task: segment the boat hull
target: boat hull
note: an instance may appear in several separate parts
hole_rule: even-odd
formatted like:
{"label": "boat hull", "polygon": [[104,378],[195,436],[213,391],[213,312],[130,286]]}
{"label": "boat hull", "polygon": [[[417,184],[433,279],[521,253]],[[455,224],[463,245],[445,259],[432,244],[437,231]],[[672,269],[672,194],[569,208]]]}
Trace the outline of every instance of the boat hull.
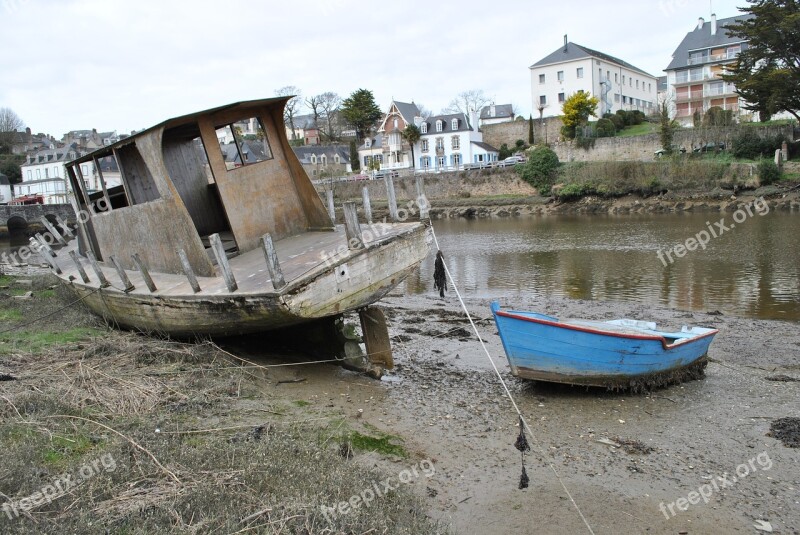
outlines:
{"label": "boat hull", "polygon": [[707,361],[707,351],[717,330],[696,328],[688,334],[674,333],[677,338],[667,338],[654,331],[623,328],[614,325],[602,326],[563,322],[548,316],[528,312],[501,311],[496,303],[492,303],[492,311],[514,376],[532,380],[589,386],[599,386],[611,388],[648,388],[702,377]]}

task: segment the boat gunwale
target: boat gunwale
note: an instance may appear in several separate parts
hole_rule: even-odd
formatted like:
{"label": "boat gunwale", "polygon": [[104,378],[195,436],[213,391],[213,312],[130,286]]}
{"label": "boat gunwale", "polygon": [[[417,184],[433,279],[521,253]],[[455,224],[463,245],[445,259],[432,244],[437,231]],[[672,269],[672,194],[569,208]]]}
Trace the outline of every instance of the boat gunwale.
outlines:
{"label": "boat gunwale", "polygon": [[710,329],[709,332],[698,335],[694,337],[678,339],[673,344],[668,344],[664,336],[641,334],[629,334],[602,330],[560,322],[556,322],[535,318],[501,310],[494,310],[495,315],[528,322],[598,335],[637,340],[660,341],[664,350],[674,349],[680,346],[708,337],[712,337],[719,333],[719,329]]}

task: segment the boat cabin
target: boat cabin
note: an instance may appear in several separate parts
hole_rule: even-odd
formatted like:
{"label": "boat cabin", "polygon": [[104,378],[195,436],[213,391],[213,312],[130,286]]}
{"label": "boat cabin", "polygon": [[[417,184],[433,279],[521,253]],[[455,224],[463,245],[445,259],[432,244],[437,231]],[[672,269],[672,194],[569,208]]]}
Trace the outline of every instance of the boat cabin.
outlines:
{"label": "boat cabin", "polygon": [[[283,97],[236,103],[172,119],[67,163],[67,174],[79,223],[79,253],[84,256],[90,250],[100,262],[113,256],[124,269],[136,269],[131,254],[136,253],[152,272],[183,273],[179,251],[183,250],[193,270],[198,276],[214,276],[214,257],[210,252],[209,235],[219,234],[228,258],[259,247],[259,238],[269,233],[275,241],[309,231],[335,229],[325,207],[286,139],[283,124],[283,108],[288,98]],[[82,176],[81,163],[93,162],[102,188],[96,192],[88,190],[89,178]],[[108,187],[102,169],[119,169],[119,186]]]}

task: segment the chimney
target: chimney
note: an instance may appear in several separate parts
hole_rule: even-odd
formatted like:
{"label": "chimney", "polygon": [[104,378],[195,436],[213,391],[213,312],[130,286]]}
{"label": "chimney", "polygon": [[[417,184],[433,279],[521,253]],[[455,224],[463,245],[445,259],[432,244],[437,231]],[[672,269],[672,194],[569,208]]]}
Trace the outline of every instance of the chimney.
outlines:
{"label": "chimney", "polygon": [[712,36],[716,35],[717,31],[717,22],[716,15],[712,13],[711,18],[711,34]]}
{"label": "chimney", "polygon": [[568,36],[566,33],[564,36],[564,48],[563,50],[565,53],[568,52]]}
{"label": "chimney", "polygon": [[495,117],[496,113],[496,108],[495,104],[492,104],[490,107],[489,116],[491,117]]}
{"label": "chimney", "polygon": [[697,30],[701,30],[703,27],[705,22],[703,18],[701,16],[698,20]]}

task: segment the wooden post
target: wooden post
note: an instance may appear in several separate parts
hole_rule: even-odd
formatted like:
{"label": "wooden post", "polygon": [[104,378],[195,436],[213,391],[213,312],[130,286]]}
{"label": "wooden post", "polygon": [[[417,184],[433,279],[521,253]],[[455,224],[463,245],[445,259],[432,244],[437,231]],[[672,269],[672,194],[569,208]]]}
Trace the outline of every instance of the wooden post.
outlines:
{"label": "wooden post", "polygon": [[95,256],[92,251],[87,251],[86,254],[88,260],[100,282],[100,287],[103,288],[110,286],[110,284],[107,280],[102,270],[98,264]]}
{"label": "wooden post", "polygon": [[417,175],[416,180],[417,202],[419,210],[420,220],[424,220],[429,218],[429,204],[427,198],[425,194],[424,185],[424,177],[421,175]]}
{"label": "wooden post", "polygon": [[[53,259],[50,254],[44,253],[46,254],[41,255],[45,261],[56,274],[61,274],[62,272],[57,262]],[[42,237],[41,245],[49,249],[49,246],[45,243]],[[54,253],[52,256],[55,256]]]}
{"label": "wooden post", "polygon": [[331,219],[334,224],[336,220],[335,211],[333,192],[332,190],[327,190],[326,194],[327,194],[328,211]]}
{"label": "wooden post", "polygon": [[69,255],[75,264],[77,268],[83,282],[88,283],[90,282],[89,278],[84,269],[78,257],[77,253],[73,250],[69,251]]}
{"label": "wooden post", "polygon": [[151,293],[156,292],[157,288],[154,283],[152,279],[146,266],[137,253],[133,253],[131,257],[138,269],[141,273],[145,283]]}
{"label": "wooden post", "polygon": [[382,364],[385,368],[390,369],[394,367],[393,358],[388,330],[385,317],[381,309],[369,306],[359,310],[359,314],[361,322],[363,337],[368,357],[371,363],[376,364]]}
{"label": "wooden post", "polygon": [[230,267],[227,256],[224,250],[219,234],[215,233],[210,236],[211,247],[218,265],[221,270],[229,292],[233,292],[237,290],[238,286],[235,280],[234,275]]}
{"label": "wooden post", "polygon": [[67,242],[45,216],[41,216],[40,220],[47,229],[56,239],[61,245],[67,245]]}
{"label": "wooden post", "polygon": [[50,255],[52,257],[56,257],[56,253],[52,249],[41,234],[37,233],[35,236],[35,240],[37,241],[40,246],[40,248],[44,250],[46,254]]}
{"label": "wooden post", "polygon": [[268,232],[260,239],[265,258],[272,282],[273,288],[279,290],[287,285],[282,272],[277,254],[270,234]]}
{"label": "wooden post", "polygon": [[135,289],[134,285],[130,281],[125,271],[114,256],[110,254],[109,258],[112,263],[116,269],[119,276],[124,286],[123,292],[127,293]]}
{"label": "wooden post", "polygon": [[355,203],[351,202],[347,202],[343,204],[345,229],[349,249],[352,250],[359,249],[364,247],[363,237],[360,225],[358,221],[357,211]]}
{"label": "wooden post", "polygon": [[184,250],[180,249],[178,252],[182,265],[185,274],[191,287],[192,287],[194,293],[197,293],[201,291],[201,289],[195,275],[188,258]]}
{"label": "wooden post", "polygon": [[387,195],[388,206],[390,218],[392,221],[397,222],[399,218],[398,217],[398,212],[393,180],[391,177],[391,173],[387,173],[384,179],[386,187]]}
{"label": "wooden post", "polygon": [[369,188],[365,185],[362,190],[363,208],[364,208],[366,223],[371,224],[372,222],[372,216],[370,200],[369,193]]}
{"label": "wooden post", "polygon": [[56,215],[56,219],[58,223],[64,230],[65,235],[69,236],[70,237],[74,237],[74,235],[72,231],[68,226],[67,224],[60,216]]}

